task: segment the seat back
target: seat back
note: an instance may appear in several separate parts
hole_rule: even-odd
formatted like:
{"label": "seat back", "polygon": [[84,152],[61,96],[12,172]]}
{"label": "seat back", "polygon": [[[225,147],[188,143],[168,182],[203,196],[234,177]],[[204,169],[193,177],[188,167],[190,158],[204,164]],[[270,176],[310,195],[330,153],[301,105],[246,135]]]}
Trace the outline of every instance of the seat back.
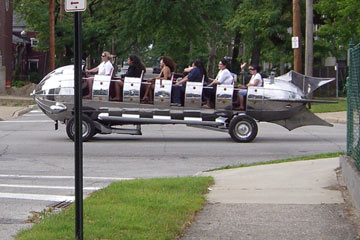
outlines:
{"label": "seat back", "polygon": [[140,92],[142,77],[138,78],[130,77],[125,77],[124,81],[123,94],[123,102],[136,103],[140,103]]}
{"label": "seat back", "polygon": [[172,82],[174,80],[163,80],[157,79],[155,80],[154,99],[154,104],[158,106],[169,106],[171,102],[171,98]]}
{"label": "seat back", "polygon": [[215,108],[218,109],[232,109],[232,102],[234,89],[234,85],[232,84],[218,84],[216,88],[216,93]]}
{"label": "seat back", "polygon": [[185,94],[185,101],[184,106],[187,107],[197,108],[201,108],[202,100],[203,83],[201,82],[188,82],[186,83]]}
{"label": "seat back", "polygon": [[92,98],[93,100],[102,101],[108,101],[109,97],[109,88],[111,80],[111,76],[109,75],[95,75],[93,84],[92,93]]}

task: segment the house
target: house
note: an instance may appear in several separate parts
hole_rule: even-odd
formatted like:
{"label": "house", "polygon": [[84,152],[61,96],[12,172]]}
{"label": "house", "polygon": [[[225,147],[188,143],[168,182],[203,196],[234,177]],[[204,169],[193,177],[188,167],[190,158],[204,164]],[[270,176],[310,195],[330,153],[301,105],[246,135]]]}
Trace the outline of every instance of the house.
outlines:
{"label": "house", "polygon": [[16,80],[30,81],[36,83],[38,83],[43,76],[47,73],[47,53],[40,52],[35,50],[38,41],[36,38],[37,32],[27,30],[26,24],[20,14],[14,13],[13,16],[12,41],[13,60],[12,58],[13,65],[13,69],[15,72],[15,76]]}
{"label": "house", "polygon": [[0,0],[0,93],[4,93],[6,88],[11,87],[11,83],[16,80],[31,81],[37,83],[47,72],[47,53],[40,52],[35,50],[35,47],[37,43],[36,32],[27,30],[26,25],[21,16],[13,12],[13,1],[7,0]]}

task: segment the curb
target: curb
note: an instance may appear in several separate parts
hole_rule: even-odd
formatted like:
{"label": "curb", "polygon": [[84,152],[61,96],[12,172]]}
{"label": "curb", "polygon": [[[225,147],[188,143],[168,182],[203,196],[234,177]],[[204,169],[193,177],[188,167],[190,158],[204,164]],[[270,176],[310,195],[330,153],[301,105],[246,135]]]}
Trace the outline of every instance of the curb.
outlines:
{"label": "curb", "polygon": [[18,110],[13,113],[12,118],[16,118],[17,117],[25,114],[31,111],[36,108],[36,105],[29,105],[29,106],[22,109]]}
{"label": "curb", "polygon": [[353,201],[356,208],[360,211],[360,191],[359,193],[360,185],[360,171],[358,171],[357,167],[356,169],[355,162],[351,157],[347,156],[340,156],[339,160],[340,166],[342,170],[345,183],[348,189]]}

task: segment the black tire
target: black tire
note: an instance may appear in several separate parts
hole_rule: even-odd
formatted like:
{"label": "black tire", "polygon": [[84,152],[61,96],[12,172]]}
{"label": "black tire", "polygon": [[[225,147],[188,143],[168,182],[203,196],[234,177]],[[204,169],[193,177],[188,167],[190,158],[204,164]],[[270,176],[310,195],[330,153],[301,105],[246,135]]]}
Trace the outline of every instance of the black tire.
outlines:
{"label": "black tire", "polygon": [[[89,141],[96,133],[96,130],[94,122],[88,117],[84,115],[82,117],[82,132],[83,130],[82,138],[83,142]],[[74,117],[67,122],[66,127],[66,131],[69,138],[74,141],[75,137],[75,121]]]}
{"label": "black tire", "polygon": [[254,119],[246,115],[239,115],[232,118],[229,125],[229,133],[232,139],[237,142],[250,142],[254,140],[257,135],[258,129],[257,125]]}

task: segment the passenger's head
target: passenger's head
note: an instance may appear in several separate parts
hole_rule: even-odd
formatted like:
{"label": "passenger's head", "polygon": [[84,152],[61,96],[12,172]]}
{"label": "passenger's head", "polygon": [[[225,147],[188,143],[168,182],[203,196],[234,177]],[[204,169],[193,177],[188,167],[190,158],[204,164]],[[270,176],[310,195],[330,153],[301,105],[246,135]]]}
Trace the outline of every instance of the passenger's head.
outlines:
{"label": "passenger's head", "polygon": [[164,65],[168,67],[169,67],[171,72],[175,72],[176,70],[176,65],[174,61],[168,56],[163,56],[160,61],[160,66],[163,67]]}
{"label": "passenger's head", "polygon": [[206,79],[207,77],[207,73],[203,63],[200,59],[196,59],[193,64],[194,66],[199,68],[203,76],[204,74]]}
{"label": "passenger's head", "polygon": [[226,59],[222,59],[221,61],[220,59],[218,66],[220,70],[229,69],[229,64],[227,60]]}
{"label": "passenger's head", "polygon": [[250,64],[248,67],[248,71],[252,74],[255,74],[260,72],[260,68],[259,66],[254,64]]}
{"label": "passenger's head", "polygon": [[106,52],[103,52],[101,56],[103,61],[109,61],[111,58],[111,54],[109,52],[105,51]]}
{"label": "passenger's head", "polygon": [[145,69],[146,69],[144,64],[138,56],[134,55],[130,55],[128,58],[128,64],[131,65],[135,66],[136,67],[145,71]]}

